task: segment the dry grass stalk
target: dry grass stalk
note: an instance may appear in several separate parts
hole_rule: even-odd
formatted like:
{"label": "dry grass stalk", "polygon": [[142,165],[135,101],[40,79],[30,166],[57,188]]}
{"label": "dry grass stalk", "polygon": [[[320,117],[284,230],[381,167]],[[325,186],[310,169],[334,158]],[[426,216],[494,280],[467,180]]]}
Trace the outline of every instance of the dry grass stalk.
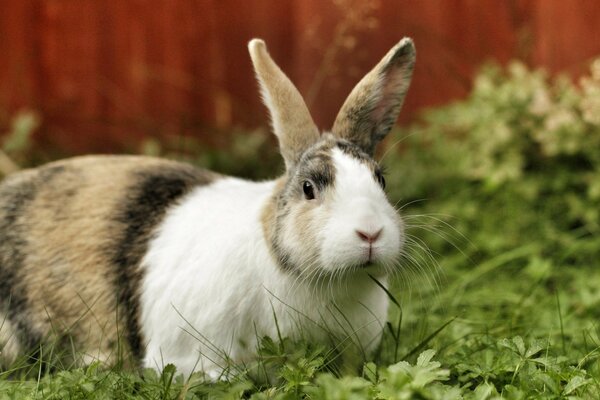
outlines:
{"label": "dry grass stalk", "polygon": [[1,175],[5,176],[18,171],[20,169],[18,165],[2,150],[0,148],[0,175]]}

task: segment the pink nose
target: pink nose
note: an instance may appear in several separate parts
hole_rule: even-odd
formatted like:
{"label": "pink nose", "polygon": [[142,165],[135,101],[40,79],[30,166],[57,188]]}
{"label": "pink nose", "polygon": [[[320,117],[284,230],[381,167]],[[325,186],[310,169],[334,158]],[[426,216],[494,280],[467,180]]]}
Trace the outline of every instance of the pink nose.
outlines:
{"label": "pink nose", "polygon": [[382,232],[383,228],[380,228],[380,229],[374,232],[365,232],[360,230],[356,230],[356,232],[359,238],[364,241],[370,243],[370,244],[376,241],[380,236]]}

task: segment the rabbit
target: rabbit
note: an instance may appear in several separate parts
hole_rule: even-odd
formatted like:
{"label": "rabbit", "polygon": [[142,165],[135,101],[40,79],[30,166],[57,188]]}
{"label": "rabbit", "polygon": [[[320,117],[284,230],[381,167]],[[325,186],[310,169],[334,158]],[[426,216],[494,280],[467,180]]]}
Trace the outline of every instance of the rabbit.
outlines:
{"label": "rabbit", "polygon": [[390,274],[397,269],[404,241],[404,223],[386,196],[381,168],[373,158],[376,145],[387,135],[396,120],[411,80],[416,55],[412,39],[403,37],[355,87],[339,111],[331,130],[320,133],[297,89],[271,58],[263,40],[253,39],[247,45],[262,97],[268,110],[285,166],[284,175],[274,180],[257,182],[231,177],[178,162],[143,156],[83,156],[51,163],[8,176],[0,186],[0,360],[5,367],[26,353],[43,358],[44,345],[55,344],[82,366],[97,360],[109,364],[125,360],[128,366],[160,369],[169,362],[186,375],[198,371],[217,379],[230,364],[238,365],[256,360],[259,338],[307,338],[318,343],[352,343],[366,355],[372,354],[380,342],[387,315],[388,299],[385,289]]}

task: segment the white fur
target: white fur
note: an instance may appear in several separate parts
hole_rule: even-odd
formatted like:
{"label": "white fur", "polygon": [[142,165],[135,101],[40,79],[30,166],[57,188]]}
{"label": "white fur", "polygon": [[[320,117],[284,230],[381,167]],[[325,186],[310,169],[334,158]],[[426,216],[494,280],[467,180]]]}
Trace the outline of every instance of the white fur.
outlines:
{"label": "white fur", "polygon": [[[180,372],[189,373],[195,370],[203,370],[214,378],[231,362],[235,364],[252,360],[256,353],[257,339],[265,335],[277,338],[275,315],[282,335],[295,338],[304,337],[325,342],[330,332],[342,339],[354,340],[368,352],[378,344],[387,312],[387,296],[367,276],[367,270],[354,273],[336,284],[306,281],[296,274],[282,271],[271,255],[262,231],[261,213],[274,188],[274,182],[256,183],[228,177],[196,190],[168,214],[157,235],[151,242],[143,263],[145,270],[141,299],[142,333],[147,345],[144,363],[149,367],[160,368],[168,363],[174,363]],[[367,181],[365,172],[342,156],[335,155],[343,177],[357,174],[355,183],[336,182],[340,187],[339,197],[352,192]],[[361,207],[365,202],[374,201],[373,206],[379,206],[382,194],[369,187],[365,198],[359,196],[360,204],[343,205],[344,201],[335,201],[335,207]],[[352,248],[359,240],[348,233],[348,244],[344,238],[324,249],[326,262],[340,248]],[[372,210],[366,213],[358,213],[349,226],[354,229],[354,223],[380,223],[381,214]],[[337,221],[326,229],[346,229],[336,216]],[[382,276],[379,280],[386,285],[386,279]]]}
{"label": "white fur", "polygon": [[[321,251],[320,264],[326,268],[336,269],[367,262],[392,263],[397,259],[403,239],[401,223],[394,209],[389,203],[381,186],[376,182],[370,169],[358,160],[346,154],[336,148],[333,152],[333,158],[336,171],[334,188],[331,203],[322,219],[324,227],[320,231],[319,240],[322,244]],[[356,231],[374,233],[381,230],[379,237],[372,245],[371,257],[369,261],[369,244],[360,239]]]}

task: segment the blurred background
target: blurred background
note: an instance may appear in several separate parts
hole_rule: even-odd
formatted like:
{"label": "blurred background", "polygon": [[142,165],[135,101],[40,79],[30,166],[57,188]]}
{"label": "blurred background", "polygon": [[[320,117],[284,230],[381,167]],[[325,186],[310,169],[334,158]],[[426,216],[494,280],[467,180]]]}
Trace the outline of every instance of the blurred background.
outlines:
{"label": "blurred background", "polygon": [[402,124],[414,121],[422,109],[465,97],[472,86],[472,76],[484,62],[492,60],[504,64],[515,57],[531,67],[543,67],[554,74],[564,71],[576,77],[585,71],[592,57],[600,53],[600,7],[595,0],[564,1],[554,0],[421,0],[370,1],[358,0],[327,0],[245,1],[223,0],[106,1],[90,0],[23,0],[0,1],[0,132],[8,132],[16,114],[24,110],[35,111],[39,124],[33,134],[39,157],[48,158],[73,154],[105,152],[138,152],[150,138],[159,142],[191,137],[208,146],[225,145],[233,130],[250,130],[267,125],[268,116],[260,101],[246,47],[249,38],[264,37],[274,58],[295,83],[305,97],[320,129],[329,129],[339,107],[355,83],[403,36],[413,36],[419,56],[413,83],[400,119]]}

